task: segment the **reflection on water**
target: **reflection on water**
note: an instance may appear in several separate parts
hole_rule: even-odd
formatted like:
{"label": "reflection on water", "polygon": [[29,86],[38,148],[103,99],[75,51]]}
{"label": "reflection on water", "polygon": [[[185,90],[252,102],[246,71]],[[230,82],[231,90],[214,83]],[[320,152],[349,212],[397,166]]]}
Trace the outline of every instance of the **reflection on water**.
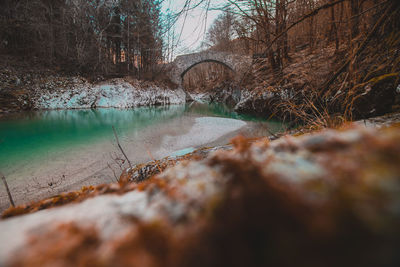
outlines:
{"label": "reflection on water", "polygon": [[[214,103],[207,104],[203,103],[194,102],[191,104],[186,106],[186,111],[193,113],[201,114],[209,116],[216,116],[237,119],[247,121],[262,122],[266,122],[266,118],[258,117],[250,115],[244,114],[239,114],[235,112],[232,108],[224,104]],[[282,126],[282,123],[276,121],[270,120],[267,122],[274,124]]]}
{"label": "reflection on water", "polygon": [[[112,125],[116,128],[119,136],[131,135],[151,125],[167,121],[185,115],[217,116],[245,120],[261,120],[251,117],[239,115],[220,104],[200,104],[196,103],[191,105],[179,105],[159,107],[145,107],[125,110],[115,109],[81,110],[59,110],[23,113],[6,118],[0,119],[0,169],[11,169],[16,162],[30,161],[43,157],[48,157],[53,152],[66,147],[70,148],[82,144],[90,144],[102,139],[113,139]],[[281,123],[268,122],[269,129],[275,132],[281,129]]]}
{"label": "reflection on water", "polygon": [[127,132],[133,132],[138,131],[146,126],[170,119],[182,115],[185,109],[184,106],[167,106],[169,107],[145,108],[140,108],[128,110],[109,109],[87,110],[58,110],[28,113],[20,114],[0,121],[0,168],[4,167],[8,167],[16,160],[23,160],[27,161],[66,146],[72,146],[90,142],[94,142],[100,138],[113,138],[112,125],[116,128],[121,136]]}

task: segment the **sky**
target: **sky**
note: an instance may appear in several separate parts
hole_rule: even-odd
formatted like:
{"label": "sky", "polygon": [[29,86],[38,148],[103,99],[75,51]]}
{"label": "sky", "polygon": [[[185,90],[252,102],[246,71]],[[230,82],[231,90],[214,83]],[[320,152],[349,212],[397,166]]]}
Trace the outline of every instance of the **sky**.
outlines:
{"label": "sky", "polygon": [[[221,12],[216,10],[207,10],[207,1],[205,1],[200,6],[180,16],[174,27],[176,39],[176,46],[174,56],[176,56],[193,52],[200,50],[202,42],[205,40],[206,33],[213,22]],[[162,8],[162,12],[166,12],[168,9],[176,13],[182,10],[186,0],[164,0]],[[214,7],[223,3],[223,0],[211,0],[212,4],[210,4]],[[192,6],[202,0],[192,0]]]}

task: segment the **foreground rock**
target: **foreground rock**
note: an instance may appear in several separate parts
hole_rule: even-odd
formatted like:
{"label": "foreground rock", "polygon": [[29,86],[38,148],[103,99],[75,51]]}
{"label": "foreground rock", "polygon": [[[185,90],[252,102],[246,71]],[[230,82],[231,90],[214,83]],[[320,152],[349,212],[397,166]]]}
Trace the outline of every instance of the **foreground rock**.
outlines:
{"label": "foreground rock", "polygon": [[[378,130],[355,128],[338,131],[329,130],[316,134],[293,137],[284,137],[272,142],[266,139],[253,142],[239,136],[233,140],[234,151],[218,151],[203,160],[183,162],[146,181],[136,184],[127,182],[126,177],[117,184],[107,185],[75,192],[77,203],[3,220],[0,224],[0,241],[0,254],[1,264],[21,266],[69,266],[73,265],[124,266],[353,266],[398,266],[400,259],[397,251],[400,237],[400,128],[392,127]],[[9,210],[5,215],[10,216],[17,210]]]}

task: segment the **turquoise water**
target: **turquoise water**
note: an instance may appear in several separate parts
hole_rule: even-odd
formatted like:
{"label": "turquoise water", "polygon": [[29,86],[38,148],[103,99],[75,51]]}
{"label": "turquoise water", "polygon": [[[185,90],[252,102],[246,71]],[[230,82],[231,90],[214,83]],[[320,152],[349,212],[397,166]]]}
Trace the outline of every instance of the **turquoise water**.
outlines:
{"label": "turquoise water", "polygon": [[[0,169],[10,169],[17,162],[30,162],[44,158],[51,158],[51,154],[56,151],[61,151],[65,148],[73,148],[83,144],[94,144],[98,141],[106,139],[114,140],[112,125],[116,128],[119,136],[123,139],[126,134],[132,135],[151,125],[159,123],[164,123],[181,116],[214,116],[262,122],[263,120],[259,118],[238,115],[221,105],[215,104],[211,105],[205,104],[193,104],[191,105],[179,105],[163,107],[146,107],[126,110],[114,109],[82,110],[59,110],[23,113],[0,119]],[[268,122],[270,130],[275,132],[283,129],[279,122]]]}

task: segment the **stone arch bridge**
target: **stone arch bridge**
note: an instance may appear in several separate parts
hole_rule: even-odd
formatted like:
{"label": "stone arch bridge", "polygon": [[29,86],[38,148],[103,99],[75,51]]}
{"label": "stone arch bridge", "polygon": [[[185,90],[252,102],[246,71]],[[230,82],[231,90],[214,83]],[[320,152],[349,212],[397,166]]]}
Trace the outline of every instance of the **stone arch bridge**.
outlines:
{"label": "stone arch bridge", "polygon": [[246,56],[224,52],[214,51],[204,51],[202,52],[189,54],[178,56],[173,62],[169,64],[168,73],[167,73],[171,81],[182,87],[183,76],[192,68],[197,65],[201,63],[208,62],[213,62],[221,64],[225,66],[235,72],[235,78],[239,80],[241,79],[251,65],[253,59],[249,56]]}

